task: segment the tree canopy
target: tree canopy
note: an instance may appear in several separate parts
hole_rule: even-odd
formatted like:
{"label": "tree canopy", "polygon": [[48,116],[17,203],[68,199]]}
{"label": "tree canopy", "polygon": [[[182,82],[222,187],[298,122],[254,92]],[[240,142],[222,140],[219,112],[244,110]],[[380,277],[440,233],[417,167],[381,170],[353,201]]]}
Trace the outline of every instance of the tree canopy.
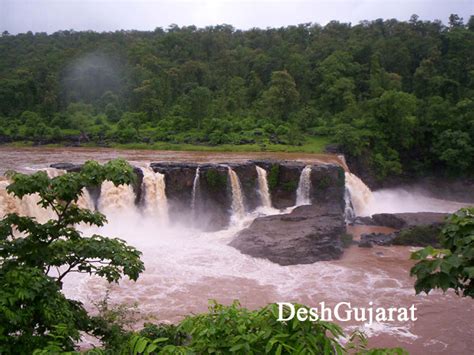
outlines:
{"label": "tree canopy", "polygon": [[1,34],[0,42],[0,141],[31,140],[38,143],[54,143],[74,140],[99,144],[116,143],[151,143],[156,142],[206,144],[302,144],[306,138],[325,136],[340,144],[346,155],[366,158],[381,178],[389,174],[405,172],[447,171],[454,174],[471,173],[474,167],[471,157],[474,146],[474,17],[466,22],[454,13],[446,25],[439,21],[422,21],[415,14],[409,21],[385,20],[363,21],[355,25],[333,21],[324,26],[309,23],[279,28],[239,30],[227,24],[202,28],[171,26],[167,29],[157,28],[153,31],[79,32],[61,31],[48,35],[44,33]]}

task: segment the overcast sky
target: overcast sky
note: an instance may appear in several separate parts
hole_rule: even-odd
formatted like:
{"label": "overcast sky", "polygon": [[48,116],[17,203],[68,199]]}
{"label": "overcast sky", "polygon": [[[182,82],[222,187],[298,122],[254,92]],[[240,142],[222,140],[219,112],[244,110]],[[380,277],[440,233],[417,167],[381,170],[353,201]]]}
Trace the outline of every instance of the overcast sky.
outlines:
{"label": "overcast sky", "polygon": [[325,24],[332,19],[355,24],[364,19],[373,20],[379,18],[396,18],[400,20],[408,20],[412,14],[418,14],[422,20],[439,19],[446,23],[450,13],[457,13],[467,21],[470,15],[474,15],[474,0],[292,0],[145,0],[0,0],[0,31],[8,31],[13,34],[30,31],[51,33],[56,31],[69,29],[80,30],[110,31],[124,29],[152,30],[158,27],[167,28],[170,24],[185,25],[195,25],[199,27],[226,23],[240,29],[247,29],[253,27],[277,27],[309,22]]}

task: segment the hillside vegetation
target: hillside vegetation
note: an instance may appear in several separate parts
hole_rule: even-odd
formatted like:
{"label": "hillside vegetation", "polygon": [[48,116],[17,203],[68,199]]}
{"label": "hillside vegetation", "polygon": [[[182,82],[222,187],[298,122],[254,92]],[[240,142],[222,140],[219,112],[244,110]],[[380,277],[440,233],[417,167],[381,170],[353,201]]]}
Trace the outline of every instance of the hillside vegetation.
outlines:
{"label": "hillside vegetation", "polygon": [[364,21],[354,25],[332,21],[323,27],[316,24],[304,24],[282,28],[239,30],[227,25],[202,28],[170,26],[166,29],[158,28],[153,31],[119,31],[106,33],[62,31],[48,35],[44,33],[10,35],[5,31],[0,39],[0,142],[27,141],[39,143],[134,144],[141,147],[159,147],[178,144],[217,146],[223,145],[294,150],[303,145],[306,151],[319,151],[323,142],[334,141],[351,157],[363,156],[381,179],[390,174],[444,171],[454,174],[469,174],[474,168],[474,16],[466,23],[456,15],[451,15],[448,25],[437,21],[422,21],[414,14],[409,21],[386,20]]}

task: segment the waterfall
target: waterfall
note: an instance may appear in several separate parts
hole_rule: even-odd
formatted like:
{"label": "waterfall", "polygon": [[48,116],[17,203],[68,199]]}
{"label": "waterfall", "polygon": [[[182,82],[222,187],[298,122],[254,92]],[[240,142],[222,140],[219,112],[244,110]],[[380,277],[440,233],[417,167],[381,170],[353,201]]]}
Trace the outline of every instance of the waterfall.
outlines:
{"label": "waterfall", "polygon": [[146,168],[142,169],[143,173],[143,182],[142,184],[144,197],[143,197],[145,213],[150,216],[157,216],[159,220],[166,223],[169,220],[168,215],[168,206],[165,188],[165,175],[154,171],[150,166]]}
{"label": "waterfall", "polygon": [[94,202],[87,188],[83,188],[82,190],[82,194],[79,197],[77,201],[77,205],[81,208],[87,209],[93,211],[95,210],[95,207]]}
{"label": "waterfall", "polygon": [[344,196],[345,206],[345,219],[346,223],[348,223],[352,221],[355,217],[355,213],[351,199],[351,196],[348,188],[346,185],[345,190]]}
{"label": "waterfall", "polygon": [[231,183],[232,195],[232,214],[233,219],[241,220],[245,215],[245,210],[242,191],[239,179],[237,174],[228,166],[228,170],[229,178]]}
{"label": "waterfall", "polygon": [[117,212],[126,212],[128,213],[135,210],[135,194],[131,185],[122,185],[116,186],[110,181],[103,181],[101,188],[101,192],[99,202],[99,210],[107,215],[107,214]]}
{"label": "waterfall", "polygon": [[296,206],[307,205],[311,204],[310,196],[311,182],[311,166],[307,165],[302,171],[300,176],[299,185],[298,183],[296,202]]}
{"label": "waterfall", "polygon": [[199,188],[200,169],[199,166],[196,169],[195,175],[193,183],[192,193],[191,208],[193,215],[195,215],[195,211],[197,196]]}
{"label": "waterfall", "polygon": [[6,214],[11,213],[15,213],[22,214],[20,203],[20,200],[7,192],[6,187],[11,183],[7,180],[0,180],[0,218],[3,218]]}
{"label": "waterfall", "polygon": [[266,170],[258,166],[256,166],[256,170],[258,175],[258,192],[260,196],[262,206],[265,207],[271,208],[272,207],[271,198],[269,191],[267,179],[267,174]]}
{"label": "waterfall", "polygon": [[[20,205],[16,210],[19,214],[36,218],[38,222],[43,223],[47,222],[48,220],[57,218],[56,213],[50,208],[44,208],[38,204],[40,200],[39,194],[35,193],[36,194],[26,195],[20,200],[15,197],[16,203]],[[59,176],[63,175],[67,172],[64,170],[52,168],[46,168],[41,170],[46,172],[49,178],[52,179]]]}
{"label": "waterfall", "polygon": [[42,170],[45,171],[50,179],[63,175],[66,173],[66,170],[59,169],[53,168],[46,168]]}
{"label": "waterfall", "polygon": [[368,186],[358,177],[350,172],[345,173],[346,186],[353,208],[355,216],[360,216],[367,215],[371,203],[373,203],[374,198],[372,192]]}
{"label": "waterfall", "polygon": [[[86,187],[81,190],[81,194],[79,197],[77,201],[77,205],[81,208],[87,209],[93,211],[95,210],[95,208],[93,200],[88,191]],[[67,171],[65,170],[53,168],[48,168],[44,169],[48,175],[48,177],[52,179],[53,178],[66,174]]]}

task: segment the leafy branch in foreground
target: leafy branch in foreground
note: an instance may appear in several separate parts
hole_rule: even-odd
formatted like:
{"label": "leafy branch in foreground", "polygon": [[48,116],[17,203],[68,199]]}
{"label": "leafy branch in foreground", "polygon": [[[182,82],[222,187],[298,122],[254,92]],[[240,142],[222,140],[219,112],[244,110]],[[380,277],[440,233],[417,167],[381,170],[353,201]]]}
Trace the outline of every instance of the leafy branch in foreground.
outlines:
{"label": "leafy branch in foreground", "polygon": [[44,171],[29,175],[12,172],[7,173],[12,182],[6,190],[20,199],[27,195],[37,194],[39,198],[39,206],[53,210],[56,216],[45,223],[39,223],[34,217],[20,216],[14,213],[8,214],[0,222],[0,318],[0,353],[9,353],[14,352],[27,353],[46,344],[47,340],[46,334],[50,334],[61,324],[61,345],[63,349],[72,349],[74,342],[79,339],[79,331],[92,331],[92,323],[81,303],[66,298],[61,292],[63,278],[73,272],[93,274],[104,278],[111,282],[117,282],[124,275],[135,281],[144,268],[139,251],[119,239],[111,239],[96,235],[85,237],[75,227],[79,222],[100,227],[107,223],[104,214],[80,208],[77,203],[84,189],[90,186],[98,186],[107,179],[116,185],[133,183],[135,177],[132,167],[124,160],[115,160],[103,165],[90,161],[85,163],[80,172],[74,172],[51,178]]}
{"label": "leafy branch in foreground", "polygon": [[[300,321],[296,319],[282,322],[277,320],[279,311],[277,304],[270,304],[258,310],[249,310],[240,306],[239,302],[235,301],[229,306],[221,305],[214,301],[210,301],[209,309],[206,313],[188,316],[177,325],[159,324],[145,324],[145,328],[139,332],[124,334],[121,344],[114,343],[115,347],[97,348],[86,352],[87,355],[112,353],[125,355],[152,354],[167,354],[180,355],[203,354],[277,354],[316,355],[325,354],[392,355],[407,355],[406,351],[400,348],[388,349],[367,349],[367,339],[363,334],[357,331],[351,334],[343,346],[341,340],[346,336],[340,326],[333,323],[320,321]],[[57,349],[59,331],[57,335],[50,336],[51,340],[45,349],[35,351],[34,355],[47,354],[49,349]],[[285,317],[290,312],[290,308],[284,308]],[[307,307],[300,305],[295,305],[296,310]]]}
{"label": "leafy branch in foreground", "polygon": [[443,228],[440,242],[443,249],[435,249],[430,246],[413,253],[411,258],[419,261],[411,270],[411,275],[417,278],[415,285],[416,293],[424,292],[428,293],[433,289],[440,288],[444,291],[452,288],[458,295],[467,296],[474,298],[474,207],[462,209],[448,217],[446,226]]}

